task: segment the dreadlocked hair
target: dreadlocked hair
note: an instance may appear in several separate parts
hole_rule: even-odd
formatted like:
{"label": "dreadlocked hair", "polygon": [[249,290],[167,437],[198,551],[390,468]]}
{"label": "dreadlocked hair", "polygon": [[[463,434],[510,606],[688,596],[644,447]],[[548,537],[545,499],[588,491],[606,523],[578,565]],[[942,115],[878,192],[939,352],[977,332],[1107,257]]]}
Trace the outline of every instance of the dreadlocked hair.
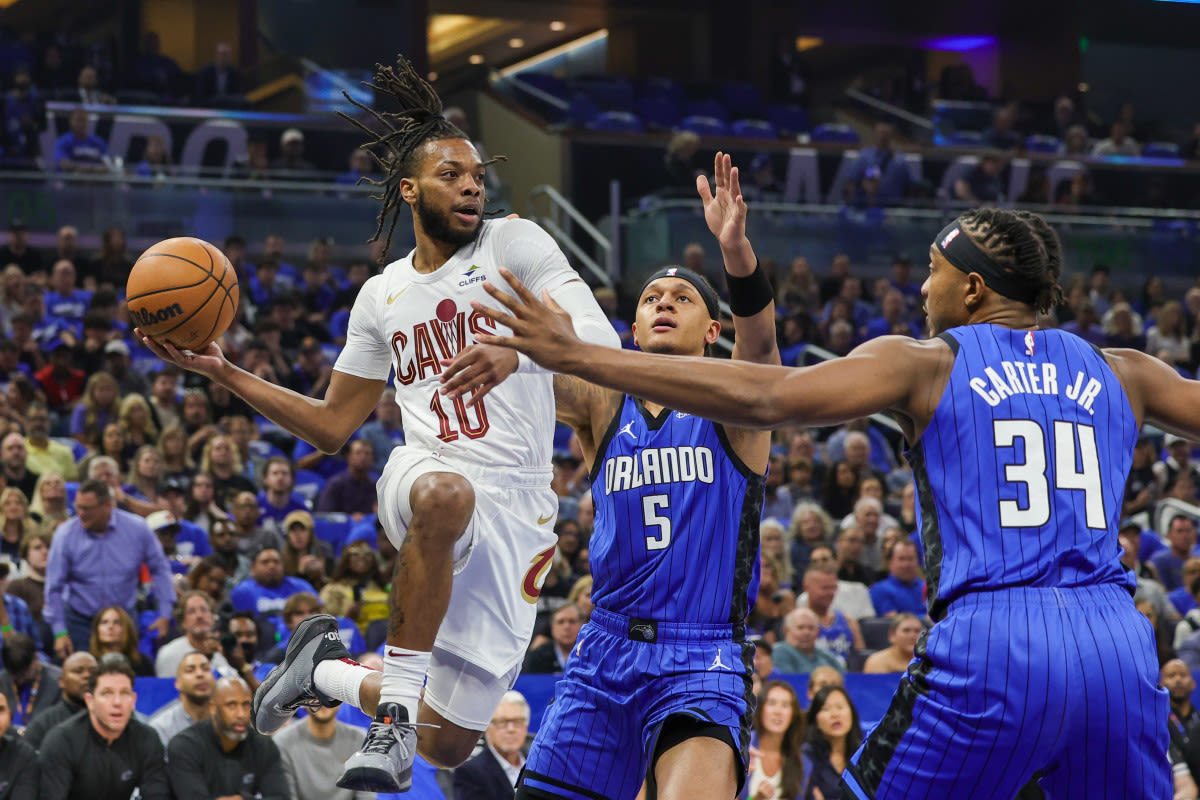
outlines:
{"label": "dreadlocked hair", "polygon": [[984,253],[1001,268],[1015,277],[1037,287],[1033,305],[1036,312],[1045,313],[1063,301],[1063,293],[1059,283],[1062,267],[1061,245],[1058,236],[1043,218],[1029,211],[1000,209],[988,207],[969,210],[958,218],[961,227]]}
{"label": "dreadlocked hair", "polygon": [[[371,138],[364,145],[384,176],[380,180],[364,177],[359,180],[382,189],[372,197],[383,203],[377,218],[377,228],[367,243],[375,242],[383,236],[384,244],[379,257],[380,263],[384,263],[404,203],[400,189],[401,179],[412,177],[418,171],[421,147],[427,142],[448,139],[470,139],[463,131],[444,118],[442,101],[428,81],[421,77],[409,60],[398,54],[395,67],[377,64],[373,82],[364,82],[363,86],[393,97],[402,106],[398,112],[378,112],[343,92],[346,99],[378,123],[378,128],[344,112],[337,113]],[[502,155],[484,162],[484,167],[507,159]]]}

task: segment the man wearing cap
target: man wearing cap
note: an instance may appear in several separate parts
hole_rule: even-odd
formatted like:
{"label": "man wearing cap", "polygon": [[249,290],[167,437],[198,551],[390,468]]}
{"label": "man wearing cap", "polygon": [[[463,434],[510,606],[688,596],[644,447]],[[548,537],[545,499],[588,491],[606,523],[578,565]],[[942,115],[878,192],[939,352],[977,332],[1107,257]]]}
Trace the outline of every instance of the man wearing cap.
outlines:
{"label": "man wearing cap", "polygon": [[22,219],[12,218],[9,225],[9,242],[0,248],[0,267],[14,263],[18,265],[27,276],[44,270],[44,264],[41,253],[29,247],[28,229],[26,224]]}
{"label": "man wearing cap", "polygon": [[150,386],[144,375],[131,368],[131,355],[129,347],[123,340],[114,339],[105,343],[103,350],[104,369],[112,375],[118,384],[122,397],[135,393],[145,395],[149,393]]}
{"label": "man wearing cap", "polygon": [[185,575],[192,564],[200,559],[195,556],[184,557],[177,552],[176,537],[180,530],[180,526],[175,516],[169,511],[160,509],[149,514],[146,518],[147,523],[158,539],[174,575]]}
{"label": "man wearing cap", "polygon": [[1192,446],[1189,441],[1177,435],[1168,433],[1164,437],[1163,442],[1168,454],[1164,460],[1154,463],[1153,471],[1158,483],[1159,488],[1162,493],[1169,491],[1175,483],[1180,472],[1186,471],[1190,474],[1193,484],[1200,486],[1200,465],[1191,459]]}
{"label": "man wearing cap", "polygon": [[312,163],[304,158],[304,135],[298,128],[288,128],[282,134],[280,140],[281,155],[270,163],[273,178],[282,179],[308,179],[313,177],[295,173],[313,172],[317,169]]}
{"label": "man wearing cap", "polygon": [[27,434],[25,441],[26,452],[25,465],[27,470],[38,475],[54,472],[62,476],[65,480],[74,481],[78,476],[78,468],[72,449],[50,438],[50,413],[46,405],[39,401],[33,401],[26,410]]}

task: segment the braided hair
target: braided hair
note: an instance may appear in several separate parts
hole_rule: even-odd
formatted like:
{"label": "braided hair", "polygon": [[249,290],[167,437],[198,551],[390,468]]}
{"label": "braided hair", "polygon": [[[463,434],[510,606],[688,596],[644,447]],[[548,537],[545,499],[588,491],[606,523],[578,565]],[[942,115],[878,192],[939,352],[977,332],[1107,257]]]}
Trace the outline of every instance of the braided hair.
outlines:
{"label": "braided hair", "polygon": [[988,207],[969,210],[959,217],[960,225],[980,249],[1002,269],[1016,277],[1037,287],[1033,306],[1037,312],[1044,313],[1063,302],[1063,292],[1059,283],[1062,269],[1061,245],[1056,233],[1042,217],[1029,211],[1009,210]]}
{"label": "braided hair", "polygon": [[[377,64],[373,83],[362,84],[378,92],[390,95],[400,103],[401,109],[395,112],[378,112],[342,92],[347,100],[370,116],[380,127],[376,128],[344,112],[337,113],[372,138],[364,145],[384,175],[378,180],[363,176],[360,181],[380,188],[381,192],[372,196],[383,203],[377,219],[377,228],[367,243],[385,239],[379,258],[381,262],[386,258],[404,201],[400,189],[401,179],[412,177],[419,169],[421,147],[427,142],[448,139],[470,139],[463,131],[444,118],[442,100],[430,84],[418,74],[412,63],[402,55],[398,55],[395,67]],[[484,162],[484,167],[507,159],[502,155]]]}

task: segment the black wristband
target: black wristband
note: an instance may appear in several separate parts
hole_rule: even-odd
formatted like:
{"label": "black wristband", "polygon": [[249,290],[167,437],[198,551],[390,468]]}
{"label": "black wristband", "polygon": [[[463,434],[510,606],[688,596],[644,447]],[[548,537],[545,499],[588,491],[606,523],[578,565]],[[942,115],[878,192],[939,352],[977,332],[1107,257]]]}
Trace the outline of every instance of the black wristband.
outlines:
{"label": "black wristband", "polygon": [[735,277],[726,272],[725,276],[730,294],[729,305],[734,316],[751,317],[763,310],[774,300],[774,292],[769,280],[757,261],[752,275],[741,277]]}

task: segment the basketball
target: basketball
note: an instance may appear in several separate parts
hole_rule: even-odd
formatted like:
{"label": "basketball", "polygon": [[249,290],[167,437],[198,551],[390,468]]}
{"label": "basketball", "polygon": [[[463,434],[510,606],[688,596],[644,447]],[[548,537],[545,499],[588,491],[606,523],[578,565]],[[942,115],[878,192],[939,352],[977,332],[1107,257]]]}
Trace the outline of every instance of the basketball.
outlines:
{"label": "basketball", "polygon": [[230,324],[238,307],[240,290],[236,273],[226,256],[215,246],[198,238],[178,237],[162,241],[148,248],[132,267],[127,281],[126,297],[131,323],[152,339],[168,342],[182,350],[198,351],[223,334]]}

